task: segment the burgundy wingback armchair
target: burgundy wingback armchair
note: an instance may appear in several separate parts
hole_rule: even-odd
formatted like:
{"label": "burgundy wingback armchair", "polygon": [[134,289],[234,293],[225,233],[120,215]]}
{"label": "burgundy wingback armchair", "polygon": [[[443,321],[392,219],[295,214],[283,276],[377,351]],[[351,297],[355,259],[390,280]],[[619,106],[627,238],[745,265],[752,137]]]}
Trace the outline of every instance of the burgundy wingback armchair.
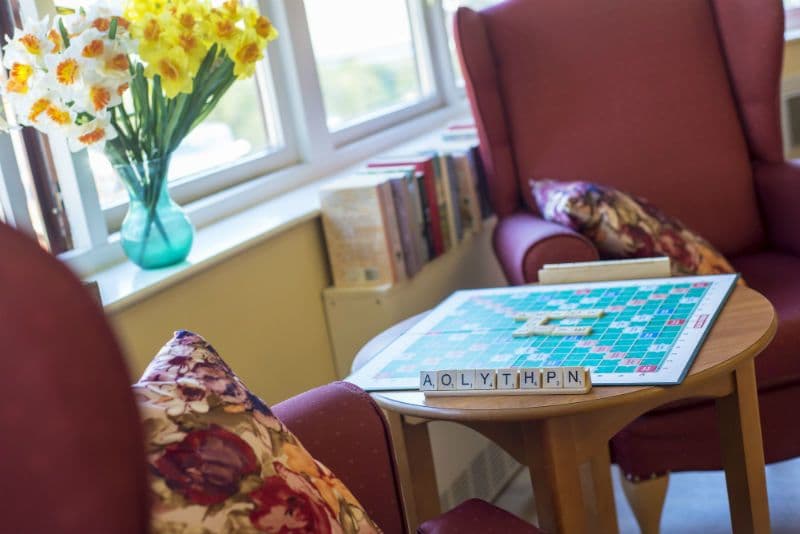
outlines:
{"label": "burgundy wingback armchair", "polygon": [[[800,401],[800,167],[784,161],[779,120],[779,87],[783,48],[783,8],[780,0],[695,0],[642,2],[638,0],[510,0],[479,12],[462,7],[456,14],[455,31],[468,94],[477,125],[490,188],[490,201],[499,218],[494,237],[495,251],[511,284],[534,282],[543,263],[592,260],[599,256],[591,243],[578,234],[540,219],[529,188],[530,179],[586,180],[606,184],[646,198],[711,241],[737,267],[748,284],[768,297],[778,311],[779,329],[773,344],[756,360],[766,458],[772,462],[800,455],[800,436],[791,407]],[[612,456],[631,480],[675,470],[717,469],[721,466],[715,420],[710,400],[650,412],[622,431],[612,442]]]}
{"label": "burgundy wingback armchair", "polygon": [[[63,264],[42,250],[34,241],[0,223],[0,343],[5,378],[0,389],[0,533],[53,534],[146,534],[149,529],[148,487],[143,435],[124,358],[99,306]],[[273,410],[316,457],[337,473],[364,505],[371,517],[389,534],[407,532],[395,471],[392,447],[382,413],[367,394],[351,384],[336,381],[273,406]],[[472,500],[418,527],[421,533],[494,532],[538,533],[538,529],[483,501]]]}

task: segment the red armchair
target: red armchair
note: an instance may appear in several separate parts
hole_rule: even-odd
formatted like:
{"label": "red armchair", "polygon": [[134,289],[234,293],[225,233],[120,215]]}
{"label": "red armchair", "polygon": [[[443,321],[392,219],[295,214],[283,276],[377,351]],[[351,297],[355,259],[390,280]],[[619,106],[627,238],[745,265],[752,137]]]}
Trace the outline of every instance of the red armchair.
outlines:
{"label": "red armchair", "polygon": [[[534,282],[544,261],[582,261],[598,257],[591,244],[571,231],[554,227],[540,219],[527,182],[532,178],[583,179],[610,185],[645,197],[710,240],[731,260],[750,286],[766,295],[778,309],[779,329],[773,345],[756,360],[766,458],[773,462],[800,455],[800,436],[788,407],[800,402],[800,219],[800,167],[784,162],[779,119],[779,85],[783,48],[783,8],[780,0],[699,0],[648,2],[630,0],[510,0],[479,12],[462,7],[456,14],[455,31],[468,94],[477,124],[490,187],[490,200],[500,220],[494,237],[495,250],[511,284]],[[631,481],[671,471],[721,468],[715,422],[707,401],[659,410],[634,422],[611,441],[612,456]]]}
{"label": "red armchair", "polygon": [[[148,533],[148,487],[142,431],[122,353],[100,309],[66,267],[39,248],[35,242],[0,223],[0,248],[4,255],[0,267],[0,338],[6,378],[0,390],[0,533],[84,534],[89,533],[141,534]],[[273,406],[274,411],[318,459],[332,468],[351,489],[387,534],[407,531],[395,473],[392,447],[382,414],[367,394],[350,384],[337,382],[308,392]],[[419,527],[425,533],[486,532],[537,533],[534,527],[482,501],[472,500]]]}

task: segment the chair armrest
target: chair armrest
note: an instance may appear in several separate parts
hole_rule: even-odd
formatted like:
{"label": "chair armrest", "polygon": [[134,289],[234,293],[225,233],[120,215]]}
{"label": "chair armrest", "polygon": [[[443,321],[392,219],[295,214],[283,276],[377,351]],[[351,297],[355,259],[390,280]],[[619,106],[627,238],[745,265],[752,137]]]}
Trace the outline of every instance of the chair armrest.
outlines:
{"label": "chair armrest", "polygon": [[545,264],[554,263],[593,261],[599,258],[597,250],[587,238],[568,228],[548,221],[529,213],[518,212],[499,220],[493,236],[494,250],[510,284],[517,285],[538,281],[538,270]]}
{"label": "chair armrest", "polygon": [[782,163],[758,163],[755,167],[755,180],[761,206],[761,210],[765,219],[769,238],[773,246],[785,252],[800,256],[800,162],[786,162]]}
{"label": "chair armrest", "polygon": [[272,406],[273,413],[291,430],[314,457],[329,468],[339,477],[358,499],[372,519],[388,534],[406,532],[398,486],[390,435],[381,411],[368,394],[356,386],[346,382],[335,382],[309,391]]}
{"label": "chair armrest", "polygon": [[543,534],[540,529],[495,506],[479,499],[470,499],[449,511],[420,525],[417,530],[418,534],[456,534],[472,532],[479,532],[485,534]]}

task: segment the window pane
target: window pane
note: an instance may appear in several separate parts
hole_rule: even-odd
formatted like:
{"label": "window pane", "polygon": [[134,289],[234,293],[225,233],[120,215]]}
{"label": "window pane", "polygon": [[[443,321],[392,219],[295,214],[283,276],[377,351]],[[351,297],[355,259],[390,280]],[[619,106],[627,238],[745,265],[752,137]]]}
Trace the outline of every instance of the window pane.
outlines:
{"label": "window pane", "polygon": [[431,88],[426,86],[416,54],[408,8],[405,0],[306,0],[305,7],[327,115],[327,123],[330,130],[340,129],[348,123],[363,121],[373,115],[413,104],[431,93]]}
{"label": "window pane", "polygon": [[499,3],[502,0],[443,0],[443,8],[445,12],[445,21],[454,75],[457,85],[463,86],[464,82],[456,47],[453,28],[454,18],[455,13],[459,6],[464,6],[469,7],[475,10],[479,10]]}
{"label": "window pane", "polygon": [[[279,139],[271,139],[266,127],[255,78],[235,82],[208,118],[186,137],[174,154],[170,167],[169,181],[174,181],[189,176],[234,164],[244,158],[277,149],[280,144]],[[108,161],[102,153],[90,152],[89,157],[101,204],[105,208],[127,200],[125,189]],[[274,115],[270,114],[271,120],[277,120]]]}

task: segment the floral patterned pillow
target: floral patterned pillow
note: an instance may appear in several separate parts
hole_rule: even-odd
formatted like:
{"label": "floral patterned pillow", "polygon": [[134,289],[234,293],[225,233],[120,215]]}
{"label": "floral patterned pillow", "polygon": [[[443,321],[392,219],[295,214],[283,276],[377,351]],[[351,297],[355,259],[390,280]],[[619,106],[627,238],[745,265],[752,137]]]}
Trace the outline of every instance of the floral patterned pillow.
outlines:
{"label": "floral patterned pillow", "polygon": [[694,275],[732,273],[736,272],[726,259],[707,241],[645,201],[609,187],[581,181],[563,182],[552,180],[537,180],[531,182],[533,195],[543,217],[548,220],[571,228],[584,235],[592,241],[604,259],[616,259],[667,256],[671,259],[673,275]]}
{"label": "floral patterned pillow", "polygon": [[252,394],[203,337],[180,330],[158,353],[133,389],[143,418],[152,493],[152,529],[155,534],[258,533],[375,533],[379,531],[354,496],[334,474],[314,459],[296,438],[257,396]]}

